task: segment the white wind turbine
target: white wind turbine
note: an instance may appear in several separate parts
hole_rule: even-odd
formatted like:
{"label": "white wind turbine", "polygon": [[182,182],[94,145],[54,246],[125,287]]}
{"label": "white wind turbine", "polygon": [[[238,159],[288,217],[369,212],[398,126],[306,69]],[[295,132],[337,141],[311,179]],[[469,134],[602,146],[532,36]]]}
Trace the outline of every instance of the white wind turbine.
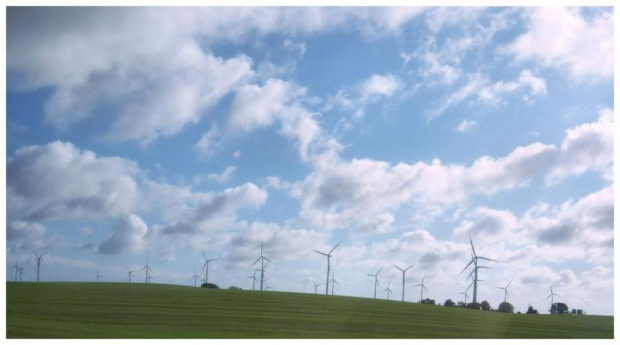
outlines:
{"label": "white wind turbine", "polygon": [[390,293],[392,293],[392,290],[390,288],[390,283],[388,280],[388,285],[386,289],[383,290],[384,292],[387,291],[387,300],[389,300]]}
{"label": "white wind turbine", "polygon": [[195,266],[193,270],[193,275],[190,279],[190,282],[193,278],[194,282],[194,287],[196,287],[197,283],[197,279],[201,279],[201,276],[197,275],[195,271]]}
{"label": "white wind turbine", "polygon": [[22,282],[22,276],[24,267],[20,265],[19,270],[19,282]]}
{"label": "white wind turbine", "polygon": [[459,293],[463,295],[464,295],[465,301],[465,305],[467,305],[467,299],[468,297],[467,290],[464,292]]}
{"label": "white wind turbine", "polygon": [[378,281],[378,275],[383,268],[383,266],[377,273],[373,275],[374,274],[367,274],[367,275],[375,278],[374,291],[374,297],[376,300],[376,289],[379,284]]}
{"label": "white wind turbine", "polygon": [[461,272],[460,274],[468,268],[473,262],[474,268],[472,272],[474,276],[473,277],[473,285],[474,289],[473,294],[473,303],[476,303],[477,299],[477,284],[479,280],[478,277],[478,269],[483,268],[489,269],[489,267],[479,266],[478,261],[479,259],[496,262],[498,261],[484,257],[480,256],[476,254],[471,236],[469,236],[470,240],[471,247],[472,253],[471,252],[472,259],[467,265]]}
{"label": "white wind turbine", "polygon": [[45,254],[41,254],[40,256],[35,253],[34,254],[36,258],[36,264],[37,278],[37,282],[39,282],[39,277],[41,262],[44,255]]}
{"label": "white wind turbine", "polygon": [[205,255],[204,251],[201,250],[203,256],[205,260],[205,262],[201,271],[205,271],[205,283],[208,283],[208,277],[209,263],[212,261],[216,261],[219,259],[217,258],[207,259],[206,255]]}
{"label": "white wind turbine", "polygon": [[266,269],[265,261],[269,262],[267,263],[272,263],[270,260],[263,255],[263,242],[261,242],[261,255],[252,265],[256,264],[259,261],[261,261],[261,270],[260,268],[261,273],[260,286],[260,291],[263,291],[263,287],[265,279],[264,277],[265,267]]}
{"label": "white wind turbine", "polygon": [[426,290],[428,292],[424,284],[425,276],[424,274],[422,280],[420,284],[414,285],[414,287],[420,286],[421,288],[421,294],[420,303],[422,303],[423,299],[423,291]]}
{"label": "white wind turbine", "polygon": [[128,283],[131,283],[131,277],[133,272],[135,272],[135,270],[130,270],[130,269],[127,265],[127,269],[128,273],[127,275]]}
{"label": "white wind turbine", "polygon": [[329,279],[330,267],[330,263],[331,253],[343,242],[340,242],[335,246],[327,253],[325,253],[315,250],[314,251],[318,253],[327,257],[327,269],[326,288],[326,293],[324,294],[328,295],[329,287]]}
{"label": "white wind turbine", "polygon": [[19,270],[20,266],[18,264],[17,259],[15,263],[15,264],[11,267],[15,269],[15,277],[14,281],[17,281],[18,277]]}
{"label": "white wind turbine", "polygon": [[339,286],[339,284],[334,278],[334,273],[336,273],[332,271],[332,279],[330,281],[332,285],[332,288],[331,293],[333,297],[334,294],[334,284],[338,284]]}
{"label": "white wind turbine", "polygon": [[100,282],[100,279],[103,277],[99,275],[98,271],[96,272],[96,276],[95,280],[96,282]]}
{"label": "white wind turbine", "polygon": [[256,273],[256,272],[261,270],[257,269],[254,269],[254,273],[253,276],[246,277],[246,279],[251,279],[253,280],[252,289],[254,292],[255,290],[255,283],[257,282]]}
{"label": "white wind turbine", "polygon": [[559,295],[554,293],[553,290],[552,286],[550,286],[550,289],[551,293],[547,296],[546,300],[547,299],[551,298],[551,310],[553,309],[554,301],[553,297],[556,296],[560,297]]}
{"label": "white wind turbine", "polygon": [[317,294],[318,288],[318,287],[322,285],[323,284],[318,284],[313,281],[315,280],[312,280],[312,282],[314,285],[314,293]]}
{"label": "white wind turbine", "polygon": [[395,267],[402,272],[402,300],[404,303],[405,291],[405,277],[406,271],[416,265],[414,264],[413,264],[404,269],[403,269],[399,267],[394,264]]}
{"label": "white wind turbine", "polygon": [[508,288],[512,282],[512,280],[504,287],[497,287],[495,288],[502,289],[504,290],[505,299],[504,300],[505,303],[507,301],[507,297],[509,296],[508,292]]}
{"label": "white wind turbine", "polygon": [[145,271],[145,284],[150,283],[149,273],[153,271],[148,264],[148,253],[147,255],[145,265],[139,272]]}

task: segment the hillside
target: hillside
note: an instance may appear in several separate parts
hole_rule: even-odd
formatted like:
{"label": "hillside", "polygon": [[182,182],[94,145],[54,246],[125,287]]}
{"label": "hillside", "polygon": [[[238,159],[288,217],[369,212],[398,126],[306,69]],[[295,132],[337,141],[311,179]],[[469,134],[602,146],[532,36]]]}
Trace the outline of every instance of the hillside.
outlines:
{"label": "hillside", "polygon": [[373,299],[296,293],[220,290],[212,290],[192,287],[152,284],[96,283],[9,283],[7,287],[7,338],[613,338],[613,317],[604,316],[540,315],[514,315]]}

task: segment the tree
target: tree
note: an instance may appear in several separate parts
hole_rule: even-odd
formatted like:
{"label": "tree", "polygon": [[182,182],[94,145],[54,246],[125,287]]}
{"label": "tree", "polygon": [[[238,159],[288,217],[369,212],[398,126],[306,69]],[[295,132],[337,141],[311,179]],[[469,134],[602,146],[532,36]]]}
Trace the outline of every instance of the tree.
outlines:
{"label": "tree", "polygon": [[426,304],[428,304],[435,305],[436,301],[428,298],[423,300],[422,299],[421,303]]}
{"label": "tree", "polygon": [[242,288],[235,286],[231,286],[230,285],[229,290],[242,290]]}
{"label": "tree", "polygon": [[215,284],[211,283],[204,283],[200,286],[204,288],[219,289],[219,286]]}
{"label": "tree", "polygon": [[568,306],[566,304],[562,303],[555,303],[551,306],[550,313],[553,314],[567,314],[569,310]]}
{"label": "tree", "polygon": [[467,308],[472,309],[480,310],[481,305],[479,305],[481,304],[477,302],[473,302],[468,304],[467,303]]}
{"label": "tree", "polygon": [[491,310],[491,308],[490,304],[486,301],[482,301],[480,305],[481,309],[487,311]]}
{"label": "tree", "polygon": [[465,308],[467,307],[465,303],[461,301],[460,301],[458,302],[457,303],[457,307]]}
{"label": "tree", "polygon": [[514,313],[514,306],[507,302],[503,302],[499,304],[498,311],[508,313]]}
{"label": "tree", "polygon": [[444,306],[451,307],[453,307],[457,304],[450,299],[448,299],[444,302]]}
{"label": "tree", "polygon": [[538,311],[535,309],[530,305],[527,310],[526,314],[538,314]]}

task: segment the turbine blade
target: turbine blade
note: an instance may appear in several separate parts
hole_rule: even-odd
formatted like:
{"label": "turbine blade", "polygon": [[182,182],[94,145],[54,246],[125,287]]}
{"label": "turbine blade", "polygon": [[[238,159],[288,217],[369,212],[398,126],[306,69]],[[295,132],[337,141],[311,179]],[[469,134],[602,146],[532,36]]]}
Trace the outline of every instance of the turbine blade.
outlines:
{"label": "turbine blade", "polygon": [[252,265],[256,264],[262,257],[259,257]]}
{"label": "turbine blade", "polygon": [[383,267],[378,271],[377,271],[376,275],[378,275],[381,271],[383,268]]}
{"label": "turbine blade", "polygon": [[265,257],[263,258],[270,263],[274,263],[272,262],[268,259]]}
{"label": "turbine blade", "polygon": [[416,265],[415,263],[411,265],[406,268],[405,271],[406,271]]}
{"label": "turbine blade", "polygon": [[470,234],[469,236],[470,242],[473,254],[475,255],[473,256],[477,256],[474,248],[473,242]]}
{"label": "turbine blade", "polygon": [[203,250],[201,250],[201,252],[203,256],[204,259],[207,260],[206,256]]}
{"label": "turbine blade", "polygon": [[328,256],[328,254],[315,250],[312,250],[322,255]]}
{"label": "turbine blade", "polygon": [[479,256],[476,258],[486,260],[494,262],[498,262],[497,260],[491,259],[484,257]]}
{"label": "turbine blade", "polygon": [[339,242],[336,246],[334,246],[330,252],[327,254],[331,254],[342,242],[343,241]]}
{"label": "turbine blade", "polygon": [[472,259],[459,274],[462,274],[473,262],[474,264],[474,259]]}
{"label": "turbine blade", "polygon": [[512,280],[511,280],[506,287],[507,289],[508,287],[508,285],[509,287],[512,282]]}
{"label": "turbine blade", "polygon": [[424,290],[428,292],[428,291],[424,285],[422,285],[422,287]]}
{"label": "turbine blade", "polygon": [[405,270],[402,269],[394,264],[392,265],[397,268],[399,270],[404,272]]}

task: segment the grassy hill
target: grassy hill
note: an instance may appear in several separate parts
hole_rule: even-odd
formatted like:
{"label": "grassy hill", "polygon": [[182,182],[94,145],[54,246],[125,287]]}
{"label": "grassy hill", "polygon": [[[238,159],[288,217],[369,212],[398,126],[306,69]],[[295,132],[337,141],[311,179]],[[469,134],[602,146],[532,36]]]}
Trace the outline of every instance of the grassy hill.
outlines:
{"label": "grassy hill", "polygon": [[220,290],[157,284],[90,283],[9,283],[7,285],[7,338],[613,338],[613,316],[537,315],[517,315],[373,299],[296,293]]}

